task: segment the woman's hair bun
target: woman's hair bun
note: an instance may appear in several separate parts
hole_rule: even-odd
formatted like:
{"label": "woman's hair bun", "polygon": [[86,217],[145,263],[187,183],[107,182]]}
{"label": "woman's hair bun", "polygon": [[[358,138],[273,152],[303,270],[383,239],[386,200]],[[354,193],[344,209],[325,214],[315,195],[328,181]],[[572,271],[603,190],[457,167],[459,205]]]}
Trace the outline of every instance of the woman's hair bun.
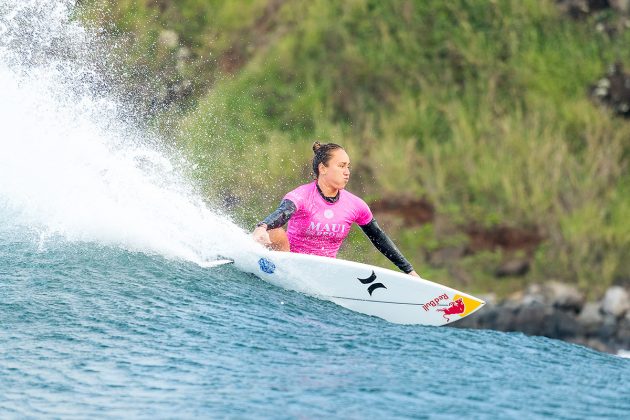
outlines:
{"label": "woman's hair bun", "polygon": [[321,145],[319,141],[315,141],[313,144],[312,148],[314,153],[317,153],[318,151],[321,147]]}

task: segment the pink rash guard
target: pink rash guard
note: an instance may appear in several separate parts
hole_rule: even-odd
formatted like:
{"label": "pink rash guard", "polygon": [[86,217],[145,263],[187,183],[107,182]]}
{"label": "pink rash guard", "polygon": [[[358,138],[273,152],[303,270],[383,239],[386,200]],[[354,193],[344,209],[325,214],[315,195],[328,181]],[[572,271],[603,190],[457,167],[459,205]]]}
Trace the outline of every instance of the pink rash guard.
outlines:
{"label": "pink rash guard", "polygon": [[339,190],[339,199],[334,203],[330,203],[323,199],[317,189],[315,181],[301,186],[286,194],[284,198],[293,202],[297,209],[288,222],[287,233],[291,252],[317,255],[335,258],[343,241],[348,235],[353,222],[362,225],[368,224],[374,218],[367,204],[360,198],[345,190]]}

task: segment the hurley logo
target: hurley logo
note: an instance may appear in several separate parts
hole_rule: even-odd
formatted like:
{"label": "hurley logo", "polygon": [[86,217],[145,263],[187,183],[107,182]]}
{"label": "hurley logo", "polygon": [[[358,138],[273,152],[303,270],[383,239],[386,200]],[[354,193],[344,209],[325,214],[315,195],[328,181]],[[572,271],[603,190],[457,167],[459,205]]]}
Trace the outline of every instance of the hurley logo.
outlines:
{"label": "hurley logo", "polygon": [[371,285],[377,277],[374,271],[372,271],[372,273],[369,277],[364,279],[360,278],[357,279],[363,284],[370,284],[371,284],[368,288],[367,291],[369,292],[370,296],[372,295],[373,291],[379,288],[386,288],[386,286],[380,282],[372,284]]}

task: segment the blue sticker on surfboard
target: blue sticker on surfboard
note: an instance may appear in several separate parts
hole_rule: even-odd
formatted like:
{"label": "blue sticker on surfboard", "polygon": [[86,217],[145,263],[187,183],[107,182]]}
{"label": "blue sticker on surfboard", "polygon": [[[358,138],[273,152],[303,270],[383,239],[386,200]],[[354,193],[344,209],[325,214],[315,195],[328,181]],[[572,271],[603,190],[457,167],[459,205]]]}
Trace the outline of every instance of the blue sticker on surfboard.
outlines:
{"label": "blue sticker on surfboard", "polygon": [[276,268],[275,264],[269,260],[265,258],[260,258],[258,262],[261,271],[262,271],[268,274],[273,274]]}

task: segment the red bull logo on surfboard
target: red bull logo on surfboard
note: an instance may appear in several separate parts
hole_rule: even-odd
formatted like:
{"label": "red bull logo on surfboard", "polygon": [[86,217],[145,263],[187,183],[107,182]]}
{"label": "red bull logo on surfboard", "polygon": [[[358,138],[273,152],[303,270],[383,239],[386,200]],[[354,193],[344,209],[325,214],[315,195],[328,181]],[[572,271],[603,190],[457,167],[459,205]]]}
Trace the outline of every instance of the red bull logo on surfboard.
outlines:
{"label": "red bull logo on surfboard", "polygon": [[422,305],[422,306],[425,311],[429,311],[429,308],[434,307],[432,308],[437,307],[440,303],[440,302],[444,300],[448,300],[448,296],[447,294],[443,294],[441,295]]}
{"label": "red bull logo on surfboard", "polygon": [[457,315],[464,314],[465,310],[465,305],[461,297],[456,300],[449,303],[447,308],[441,308],[436,310],[443,312],[443,316],[447,321],[451,320],[447,317],[450,315]]}
{"label": "red bull logo on surfboard", "polygon": [[480,306],[483,302],[470,297],[457,294],[451,300],[447,294],[442,294],[432,299],[428,302],[422,305],[423,309],[427,312],[434,308],[438,312],[442,312],[442,316],[450,323],[450,317],[457,315],[463,317],[471,313]]}

